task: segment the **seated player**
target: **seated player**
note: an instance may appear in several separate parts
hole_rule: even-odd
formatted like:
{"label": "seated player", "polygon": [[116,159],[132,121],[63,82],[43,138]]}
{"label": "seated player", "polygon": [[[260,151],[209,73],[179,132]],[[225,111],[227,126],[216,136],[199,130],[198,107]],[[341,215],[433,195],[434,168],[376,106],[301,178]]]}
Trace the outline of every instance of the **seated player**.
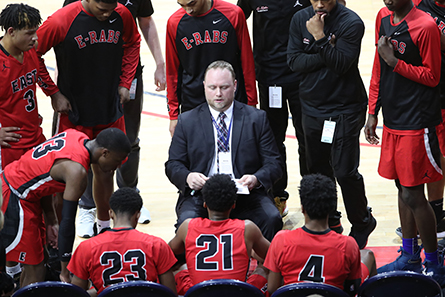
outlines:
{"label": "seated player", "polygon": [[168,287],[176,294],[175,280],[171,268],[177,262],[174,254],[165,241],[160,238],[135,230],[143,203],[140,194],[131,188],[125,187],[113,193],[110,199],[110,216],[114,223],[114,229],[105,229],[101,234],[80,243],[68,265],[68,270],[73,274],[72,283],[86,290],[89,289],[89,279],[95,289],[90,293],[93,297],[97,289],[97,295],[110,285],[122,282],[138,280],[156,281],[158,278],[160,283]]}
{"label": "seated player", "polygon": [[[329,178],[319,174],[311,174],[303,177],[300,184],[300,191],[301,206],[305,219],[305,225],[295,230],[281,230],[273,239],[264,263],[265,267],[270,270],[268,278],[268,292],[272,295],[280,286],[289,284],[306,281],[327,283],[343,290],[351,296],[355,296],[361,281],[368,277],[376,274],[375,259],[372,252],[368,250],[360,251],[356,242],[352,237],[339,234],[329,229],[328,221],[329,213],[336,207],[337,199],[336,184]],[[362,254],[362,263],[360,262]]]}
{"label": "seated player", "polygon": [[[205,280],[216,279],[234,279],[246,282],[252,251],[260,258],[264,259],[270,244],[268,240],[264,238],[259,228],[250,220],[229,219],[230,213],[234,207],[237,197],[237,188],[229,176],[224,174],[215,174],[207,180],[202,190],[203,200],[203,206],[207,209],[209,218],[194,218],[185,220],[179,227],[175,237],[168,243],[176,255],[185,253],[187,269],[179,272],[175,275],[178,294],[183,296],[190,287]],[[248,282],[260,289],[267,283],[265,271],[258,271],[248,278]]]}
{"label": "seated player", "polygon": [[[21,287],[34,282],[44,281],[45,272],[43,263],[44,257],[42,242],[42,208],[45,213],[45,220],[51,217],[51,223],[46,222],[46,228],[48,243],[53,246],[58,246],[62,269],[60,277],[62,281],[69,282],[69,273],[66,267],[70,258],[74,240],[75,228],[75,219],[78,201],[85,189],[87,182],[87,172],[90,164],[97,164],[100,170],[104,172],[111,172],[121,165],[131,150],[131,146],[127,136],[120,129],[110,128],[100,132],[95,140],[91,140],[83,133],[76,130],[70,129],[58,134],[28,151],[18,160],[6,166],[1,176],[4,203],[1,208],[5,216],[4,228],[0,231],[0,236],[7,253],[7,261],[15,261],[23,264],[24,270],[21,281]],[[59,227],[53,207],[45,207],[41,205],[41,198],[64,190],[63,201],[62,218]]]}

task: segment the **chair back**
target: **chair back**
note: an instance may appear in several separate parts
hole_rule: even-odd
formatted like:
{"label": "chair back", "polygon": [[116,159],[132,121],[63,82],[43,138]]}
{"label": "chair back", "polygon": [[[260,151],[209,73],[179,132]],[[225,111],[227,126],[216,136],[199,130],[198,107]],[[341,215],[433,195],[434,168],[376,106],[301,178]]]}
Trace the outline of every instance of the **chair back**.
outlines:
{"label": "chair back", "polygon": [[358,297],[370,297],[374,296],[383,297],[393,297],[397,296],[410,297],[443,297],[440,285],[430,277],[419,273],[408,271],[393,271],[379,274],[370,278],[363,283],[359,289]]}
{"label": "chair back", "polygon": [[71,284],[58,281],[48,281],[44,282],[34,283],[21,288],[12,295],[15,297],[32,297],[51,296],[74,297],[89,297],[89,295],[86,291],[79,287]]}
{"label": "chair back", "polygon": [[264,294],[257,288],[247,283],[238,280],[226,279],[218,279],[214,280],[204,281],[195,285],[187,291],[184,297],[264,297]]}
{"label": "chair back", "polygon": [[109,286],[102,291],[97,297],[177,297],[168,287],[154,282],[138,280],[139,281],[134,281],[124,282]]}
{"label": "chair back", "polygon": [[347,293],[340,289],[336,287],[324,283],[306,282],[297,283],[291,284],[281,287],[276,291],[272,295],[272,297],[305,297],[313,295],[319,297],[317,296],[328,297],[350,297]]}

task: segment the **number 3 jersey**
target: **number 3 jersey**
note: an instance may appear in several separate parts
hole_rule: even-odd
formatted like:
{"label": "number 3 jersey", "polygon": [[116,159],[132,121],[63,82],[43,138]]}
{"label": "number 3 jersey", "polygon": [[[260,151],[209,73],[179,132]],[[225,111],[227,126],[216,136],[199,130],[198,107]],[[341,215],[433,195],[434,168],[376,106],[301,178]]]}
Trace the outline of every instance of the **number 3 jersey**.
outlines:
{"label": "number 3 jersey", "polygon": [[194,218],[189,222],[185,245],[187,266],[193,285],[205,280],[216,279],[236,279],[242,281],[246,281],[250,258],[247,252],[244,235],[245,229],[245,222],[237,219],[229,219],[221,221],[214,221],[204,218]]}
{"label": "number 3 jersey", "polygon": [[40,126],[41,121],[39,117],[36,98],[36,85],[39,79],[38,71],[39,67],[37,55],[34,48],[28,51],[24,52],[23,63],[20,62],[10,54],[0,45],[0,121],[1,127],[19,127],[20,131],[15,132],[23,137],[17,142],[9,142],[13,148],[30,148],[39,143],[42,133],[42,129]]}
{"label": "number 3 jersey", "polygon": [[338,234],[330,230],[323,232],[313,232],[305,227],[294,230],[282,230],[277,233],[271,243],[264,264],[265,267],[272,271],[281,273],[285,285],[304,281],[323,282],[334,286],[343,289],[345,280],[355,280],[361,278],[361,260],[358,245],[352,237]]}
{"label": "number 3 jersey", "polygon": [[117,228],[106,231],[91,239],[81,242],[75,251],[71,260],[68,265],[68,270],[81,279],[85,280],[90,279],[93,285],[99,293],[108,286],[117,283],[136,280],[144,280],[156,282],[158,275],[164,274],[176,263],[176,259],[172,251],[165,241],[158,237],[143,233],[131,228]]}
{"label": "number 3 jersey", "polygon": [[[79,163],[88,171],[90,163],[90,151],[84,146],[90,139],[83,133],[73,129],[70,129],[58,134],[28,151],[18,160],[13,162],[6,166],[3,173],[7,185],[15,195],[22,199],[33,201],[40,200],[43,196],[51,195],[57,192],[63,192],[65,188],[65,183],[53,180],[50,175],[50,171],[54,163],[60,159],[67,159]],[[3,207],[7,205],[6,200]],[[6,199],[10,197],[3,197]]]}

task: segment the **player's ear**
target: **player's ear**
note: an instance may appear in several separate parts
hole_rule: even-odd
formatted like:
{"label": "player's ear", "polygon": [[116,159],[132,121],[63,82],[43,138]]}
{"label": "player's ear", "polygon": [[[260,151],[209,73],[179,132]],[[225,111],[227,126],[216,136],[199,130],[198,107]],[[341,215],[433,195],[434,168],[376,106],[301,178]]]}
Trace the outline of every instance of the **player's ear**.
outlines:
{"label": "player's ear", "polygon": [[303,206],[301,204],[301,210],[304,215],[305,213],[305,211]]}
{"label": "player's ear", "polygon": [[207,206],[206,202],[203,202],[203,207],[206,208],[207,208]]}
{"label": "player's ear", "polygon": [[231,209],[235,209],[236,205],[236,202],[234,202],[231,208]]}
{"label": "player's ear", "polygon": [[113,210],[111,209],[109,209],[109,213],[110,219],[114,220],[115,218],[115,214]]}
{"label": "player's ear", "polygon": [[13,27],[9,27],[6,31],[6,34],[13,35],[14,35],[15,31]]}

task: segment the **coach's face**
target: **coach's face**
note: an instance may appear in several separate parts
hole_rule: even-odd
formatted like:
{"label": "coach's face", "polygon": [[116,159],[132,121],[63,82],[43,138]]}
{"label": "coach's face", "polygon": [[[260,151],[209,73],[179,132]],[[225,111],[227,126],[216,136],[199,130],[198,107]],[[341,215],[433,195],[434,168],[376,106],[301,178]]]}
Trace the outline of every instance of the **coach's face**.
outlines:
{"label": "coach's face", "polygon": [[210,107],[219,112],[223,112],[227,110],[231,105],[234,100],[235,92],[237,83],[229,70],[220,68],[214,68],[207,71],[204,82],[205,94],[206,100]]}
{"label": "coach's face", "polygon": [[197,16],[206,13],[211,7],[211,0],[177,0],[177,2],[189,15],[193,16]]}
{"label": "coach's face", "polygon": [[99,0],[82,0],[82,4],[85,10],[89,13],[93,15],[100,21],[106,21],[117,6],[117,1],[114,3],[108,3],[102,2]]}
{"label": "coach's face", "polygon": [[337,3],[337,0],[311,0],[311,3],[315,13],[318,14],[322,15],[326,15],[326,17],[330,13]]}

